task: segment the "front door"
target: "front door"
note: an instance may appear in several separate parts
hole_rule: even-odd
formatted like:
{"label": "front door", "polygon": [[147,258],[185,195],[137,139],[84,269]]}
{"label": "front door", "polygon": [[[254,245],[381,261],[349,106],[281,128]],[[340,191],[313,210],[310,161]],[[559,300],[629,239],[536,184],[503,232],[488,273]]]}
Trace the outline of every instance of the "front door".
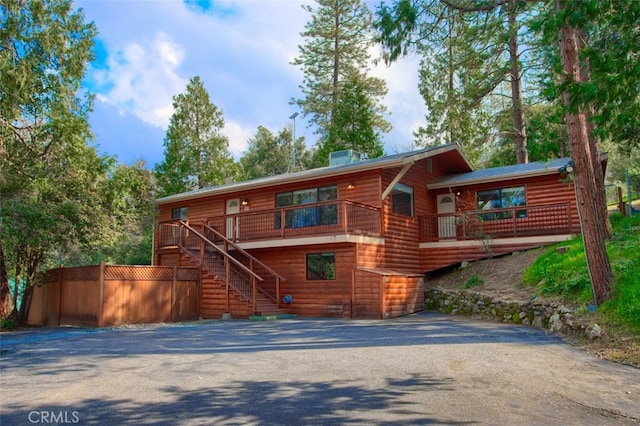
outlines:
{"label": "front door", "polygon": [[454,194],[442,194],[437,196],[437,211],[438,215],[447,215],[438,217],[438,233],[440,239],[455,239],[456,237],[455,206],[455,198]]}
{"label": "front door", "polygon": [[[237,216],[227,217],[226,230],[226,238],[233,241],[238,237],[239,233],[238,224],[239,222]],[[237,197],[236,199],[230,199],[226,201],[226,215],[234,215],[240,213],[240,201]],[[235,235],[233,234],[235,229]]]}

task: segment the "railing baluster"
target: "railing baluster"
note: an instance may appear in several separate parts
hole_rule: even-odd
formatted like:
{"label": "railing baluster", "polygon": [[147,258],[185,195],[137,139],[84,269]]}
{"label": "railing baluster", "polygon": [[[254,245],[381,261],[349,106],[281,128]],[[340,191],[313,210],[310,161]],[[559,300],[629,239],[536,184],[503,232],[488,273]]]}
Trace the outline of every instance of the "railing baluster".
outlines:
{"label": "railing baluster", "polygon": [[[495,237],[507,237],[538,236],[552,234],[572,233],[573,229],[571,214],[571,205],[567,203],[553,205],[537,206],[514,206],[503,209],[480,210],[454,214],[437,214],[420,216],[420,234],[421,242],[436,241],[440,240],[439,227],[439,222],[441,218],[455,217],[457,222],[460,222],[458,239],[476,239],[488,236]],[[478,226],[476,231],[474,218],[478,218]]]}

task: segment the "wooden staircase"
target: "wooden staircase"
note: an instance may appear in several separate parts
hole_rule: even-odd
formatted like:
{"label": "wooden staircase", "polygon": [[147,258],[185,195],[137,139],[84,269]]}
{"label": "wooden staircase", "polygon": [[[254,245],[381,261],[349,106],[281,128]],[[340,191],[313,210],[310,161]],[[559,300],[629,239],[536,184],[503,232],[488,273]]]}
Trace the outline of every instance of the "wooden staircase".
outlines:
{"label": "wooden staircase", "polygon": [[191,226],[183,222],[178,225],[184,228],[178,235],[185,235],[179,245],[183,264],[187,263],[200,267],[202,271],[201,288],[201,315],[206,318],[218,318],[223,314],[229,314],[234,318],[250,318],[263,319],[287,316],[286,310],[279,307],[279,282],[286,280],[254,257],[237,246],[215,230],[204,225]]}

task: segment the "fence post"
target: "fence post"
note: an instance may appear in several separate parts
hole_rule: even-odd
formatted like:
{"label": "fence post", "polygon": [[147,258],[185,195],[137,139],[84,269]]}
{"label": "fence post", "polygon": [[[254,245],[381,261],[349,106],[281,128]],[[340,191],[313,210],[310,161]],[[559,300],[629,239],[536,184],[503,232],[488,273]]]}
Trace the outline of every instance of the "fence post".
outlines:
{"label": "fence post", "polygon": [[98,279],[99,283],[99,303],[97,317],[97,326],[99,327],[103,326],[104,322],[103,316],[104,296],[104,291],[105,269],[105,262],[101,261],[99,264],[99,275]]}
{"label": "fence post", "polygon": [[57,326],[61,326],[61,319],[62,315],[63,303],[62,304],[63,299],[62,297],[63,293],[62,289],[64,280],[63,277],[64,271],[63,267],[61,267],[57,270],[59,271],[58,276],[58,287],[59,285],[58,301],[57,306],[58,304],[58,311]]}
{"label": "fence post", "polygon": [[170,299],[171,301],[170,312],[171,320],[172,322],[176,322],[175,314],[175,310],[174,308],[176,301],[177,276],[178,274],[178,267],[177,265],[173,265],[173,273],[172,278],[171,295]]}
{"label": "fence post", "polygon": [[626,211],[622,194],[622,188],[619,186],[617,186],[617,194],[618,208],[623,217],[626,216],[628,212]]}

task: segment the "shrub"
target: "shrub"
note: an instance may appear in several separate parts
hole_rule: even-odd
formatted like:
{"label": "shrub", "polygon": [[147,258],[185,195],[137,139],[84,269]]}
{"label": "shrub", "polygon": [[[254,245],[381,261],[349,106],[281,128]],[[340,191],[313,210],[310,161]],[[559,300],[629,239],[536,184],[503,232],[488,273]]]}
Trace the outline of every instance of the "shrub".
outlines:
{"label": "shrub", "polygon": [[484,284],[484,280],[475,274],[472,274],[470,278],[467,280],[463,286],[464,289],[468,289],[474,287],[479,286]]}

